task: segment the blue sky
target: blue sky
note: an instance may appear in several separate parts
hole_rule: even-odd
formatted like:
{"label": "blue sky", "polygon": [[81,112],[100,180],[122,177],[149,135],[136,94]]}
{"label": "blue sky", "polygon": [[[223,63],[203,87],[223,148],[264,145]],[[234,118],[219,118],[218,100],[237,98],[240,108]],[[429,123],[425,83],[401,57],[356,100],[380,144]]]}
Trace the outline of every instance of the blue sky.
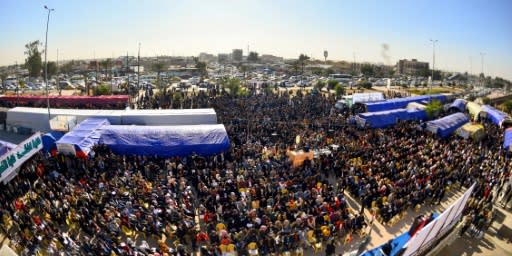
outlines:
{"label": "blue sky", "polygon": [[[485,52],[484,63],[484,73],[512,79],[512,0],[413,0],[409,1],[387,0],[320,1],[282,0],[206,0],[202,1],[160,0],[103,0],[44,1],[36,0],[2,0],[0,4],[2,11],[0,17],[0,66],[24,61],[24,44],[33,40],[44,40],[46,14],[45,5],[55,9],[50,18],[48,60],[55,60],[59,48],[59,59],[72,59],[109,57],[129,54],[135,55],[140,41],[142,56],[171,55],[197,55],[201,52],[217,53],[228,52],[235,48],[243,48],[244,54],[249,44],[250,50],[292,58],[304,53],[316,58],[323,58],[323,49],[330,51],[328,59],[352,61],[355,55],[357,62],[393,63],[405,57],[432,62],[432,49],[431,38],[439,40],[436,46],[436,67],[450,71],[470,71],[471,65],[473,73],[481,72],[480,52]],[[389,61],[382,57],[382,46],[385,42],[388,46]]]}

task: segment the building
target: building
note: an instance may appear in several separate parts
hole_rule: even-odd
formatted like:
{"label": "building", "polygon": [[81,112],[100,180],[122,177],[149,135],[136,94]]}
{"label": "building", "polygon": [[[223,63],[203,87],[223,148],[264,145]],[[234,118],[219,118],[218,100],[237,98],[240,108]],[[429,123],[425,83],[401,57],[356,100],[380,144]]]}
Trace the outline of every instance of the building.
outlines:
{"label": "building", "polygon": [[234,62],[241,62],[243,57],[243,50],[241,49],[233,49],[232,54],[232,58]]}
{"label": "building", "polygon": [[229,59],[229,54],[223,54],[219,53],[218,56],[218,63],[227,63]]}
{"label": "building", "polygon": [[284,61],[285,60],[281,57],[279,57],[272,55],[266,54],[262,54],[259,58],[262,63],[283,63]]}
{"label": "building", "polygon": [[165,71],[165,72],[168,77],[173,77],[173,76],[185,78],[184,77],[190,78],[189,77],[201,75],[199,70],[200,69],[187,67],[188,68],[180,67],[172,67]]}
{"label": "building", "polygon": [[410,60],[404,59],[398,61],[396,70],[398,74],[402,75],[417,76],[428,76],[429,72],[429,63],[427,62],[421,62],[414,59]]}
{"label": "building", "polygon": [[202,53],[199,54],[198,60],[202,62],[210,63],[211,62],[215,62],[217,59],[215,55],[202,52]]}

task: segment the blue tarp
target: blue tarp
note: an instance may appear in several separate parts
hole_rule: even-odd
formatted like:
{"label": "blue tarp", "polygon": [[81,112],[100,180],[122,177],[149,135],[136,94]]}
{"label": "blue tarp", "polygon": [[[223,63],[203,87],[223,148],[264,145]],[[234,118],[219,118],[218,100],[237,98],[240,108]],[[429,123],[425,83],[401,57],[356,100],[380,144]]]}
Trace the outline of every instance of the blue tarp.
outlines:
{"label": "blue tarp", "polygon": [[358,114],[356,118],[357,123],[360,127],[379,128],[383,128],[395,125],[398,120],[406,121],[404,120],[425,120],[427,116],[425,111],[423,110],[412,108],[414,109],[398,109],[386,111],[374,112],[370,112]]}
{"label": "blue tarp", "polygon": [[483,104],[482,109],[485,114],[485,116],[495,124],[498,126],[502,127],[503,124],[506,123],[512,124],[512,120],[510,116],[505,113],[494,108],[488,105],[484,105]]}
{"label": "blue tarp", "polygon": [[385,101],[365,103],[367,108],[367,112],[376,112],[397,109],[402,108],[406,108],[410,102],[415,102],[419,103],[424,102],[429,102],[436,99],[442,101],[440,102],[445,102],[447,98],[445,95],[426,95],[422,96],[416,96],[404,98],[398,98],[390,99]]}
{"label": "blue tarp", "polygon": [[460,112],[465,112],[465,109],[466,101],[462,99],[455,99],[453,103],[450,105],[450,109],[455,109]]}
{"label": "blue tarp", "polygon": [[57,141],[65,134],[62,132],[56,131],[52,131],[52,132],[44,134],[42,137],[43,146],[43,150],[46,152],[51,152],[51,150],[56,149],[56,141]]}
{"label": "blue tarp", "polygon": [[512,151],[512,128],[509,128],[505,130],[504,137],[504,141],[503,145],[505,149]]}
{"label": "blue tarp", "polygon": [[100,128],[106,125],[110,125],[110,122],[105,118],[88,118],[82,122],[71,131],[66,134],[60,139],[57,142],[57,144],[67,144],[74,145],[75,150],[78,155],[82,154],[85,156],[89,153],[91,149],[97,142],[100,138]]}
{"label": "blue tarp", "polygon": [[438,134],[440,137],[445,138],[449,136],[457,129],[468,122],[470,120],[462,113],[457,113],[450,115],[442,118],[427,122],[427,129],[432,132]]}
{"label": "blue tarp", "polygon": [[124,155],[145,155],[165,157],[178,156],[187,156],[194,153],[198,155],[207,156],[218,154],[229,149],[230,143],[224,125],[219,124],[215,125],[196,125],[174,126],[131,126],[119,125],[105,126],[101,129],[102,135],[99,144],[106,144],[114,153]]}

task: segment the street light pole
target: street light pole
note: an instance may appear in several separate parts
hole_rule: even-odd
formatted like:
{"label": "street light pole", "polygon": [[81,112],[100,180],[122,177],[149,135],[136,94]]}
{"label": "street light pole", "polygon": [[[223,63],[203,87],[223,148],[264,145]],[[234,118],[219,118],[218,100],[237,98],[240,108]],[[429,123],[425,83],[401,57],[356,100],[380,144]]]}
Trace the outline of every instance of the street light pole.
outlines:
{"label": "street light pole", "polygon": [[141,44],[139,41],[138,49],[137,66],[137,94],[140,89],[140,50]]}
{"label": "street light pole", "polygon": [[45,76],[46,94],[47,101],[48,117],[49,122],[50,120],[50,111],[49,92],[48,87],[47,68],[47,46],[48,30],[49,20],[51,11],[52,11],[56,10],[52,8],[53,9],[48,8],[45,4],[44,8],[47,10],[48,10],[46,29],[45,48]]}
{"label": "street light pole", "polygon": [[430,91],[432,92],[432,88],[434,80],[434,76],[435,62],[435,45],[437,41],[438,43],[438,40],[436,40],[430,39],[431,43],[432,41],[433,47],[433,57],[432,74],[430,87]]}
{"label": "street light pole", "polygon": [[483,88],[484,84],[485,77],[484,72],[484,58],[485,54],[484,52],[480,52],[481,60],[481,75],[484,77],[481,77],[481,85]]}

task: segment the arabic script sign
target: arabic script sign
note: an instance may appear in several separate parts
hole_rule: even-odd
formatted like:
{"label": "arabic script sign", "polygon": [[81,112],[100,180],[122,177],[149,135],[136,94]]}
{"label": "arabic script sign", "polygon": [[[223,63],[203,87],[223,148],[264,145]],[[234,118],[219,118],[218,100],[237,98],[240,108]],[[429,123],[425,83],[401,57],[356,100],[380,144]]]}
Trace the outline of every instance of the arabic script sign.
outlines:
{"label": "arabic script sign", "polygon": [[0,182],[10,175],[27,160],[36,153],[43,148],[41,134],[38,132],[26,140],[21,143],[16,147],[4,155],[0,157]]}

